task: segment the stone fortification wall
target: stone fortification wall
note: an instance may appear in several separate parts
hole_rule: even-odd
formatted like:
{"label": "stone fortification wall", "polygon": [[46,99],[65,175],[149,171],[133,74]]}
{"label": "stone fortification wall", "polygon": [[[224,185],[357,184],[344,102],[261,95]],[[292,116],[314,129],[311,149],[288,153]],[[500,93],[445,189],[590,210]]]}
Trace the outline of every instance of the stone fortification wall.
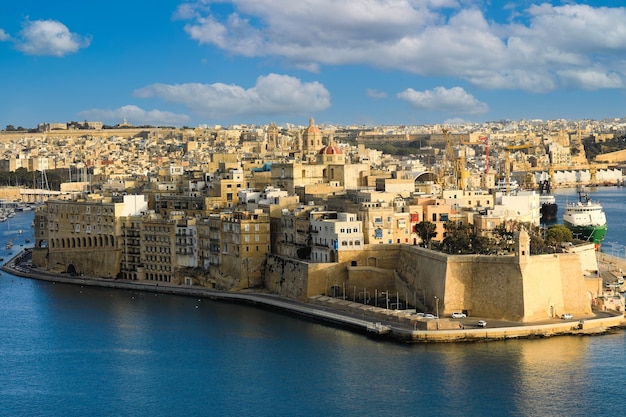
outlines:
{"label": "stone fortification wall", "polygon": [[469,255],[451,256],[412,246],[403,246],[398,264],[398,272],[402,279],[410,284],[414,281],[415,291],[422,299],[428,309],[434,311],[436,307],[435,297],[439,297],[439,315],[446,316],[453,312],[466,310],[472,316],[504,318],[518,321],[524,314],[522,278],[519,267],[513,256],[487,256]]}
{"label": "stone fortification wall", "polygon": [[549,317],[558,317],[564,313],[571,313],[577,316],[587,316],[591,314],[591,308],[579,254],[560,254],[533,256],[528,264],[523,268],[524,286],[525,315],[524,320],[529,321],[539,320]]}
{"label": "stone fortification wall", "polygon": [[[373,294],[375,290],[375,285],[381,284],[379,290],[391,290],[393,285],[393,271],[396,267],[398,258],[399,246],[393,245],[368,245],[364,250],[351,252],[352,256],[342,263],[313,263],[275,255],[268,255],[264,278],[266,288],[282,296],[303,301],[314,295],[331,294],[333,287],[337,287],[342,292],[344,288],[349,293],[354,286],[363,287],[363,283],[373,285],[366,290]],[[374,277],[373,270],[364,267],[376,268],[387,271],[383,277]],[[350,276],[348,267],[356,267]],[[364,275],[360,275],[359,267],[363,267]]]}
{"label": "stone fortification wall", "polygon": [[519,266],[516,261],[514,256],[489,256],[465,255],[463,256],[451,256],[448,260],[448,269],[446,279],[445,292],[443,296],[443,315],[447,315],[453,312],[466,310],[470,316],[498,318],[513,320],[520,320],[524,315],[523,281]]}
{"label": "stone fortification wall", "polygon": [[369,266],[358,267],[348,266],[348,279],[346,283],[346,292],[352,299],[353,295],[354,287],[357,287],[356,291],[359,293],[366,291],[370,294],[370,297],[374,297],[377,289],[379,293],[383,291],[396,291],[397,288],[395,282],[394,270],[378,268]]}
{"label": "stone fortification wall", "polygon": [[48,261],[49,269],[56,272],[67,272],[68,268],[73,265],[77,273],[83,273],[90,276],[106,278],[115,278],[119,272],[121,263],[121,251],[116,249],[108,250],[101,249],[97,251],[81,251],[71,250],[50,252]]}
{"label": "stone fortification wall", "polygon": [[426,305],[434,311],[436,303],[435,296],[439,299],[439,314],[444,317],[455,311],[466,311],[472,316],[488,317],[516,321],[535,321],[558,316],[566,312],[582,316],[591,314],[591,309],[579,255],[573,254],[544,255],[528,257],[521,264],[516,256],[489,256],[471,255],[449,256],[410,246],[402,246],[398,264],[398,272],[404,282],[414,283],[416,293],[421,293]]}
{"label": "stone fortification wall", "polygon": [[595,247],[593,243],[592,243],[570,247],[568,251],[571,253],[576,253],[580,255],[581,265],[583,272],[596,273],[599,271],[599,267],[596,254]]}
{"label": "stone fortification wall", "polygon": [[400,280],[406,283],[408,288],[412,288],[422,300],[425,310],[431,311],[435,311],[436,302],[434,300],[435,295],[440,298],[439,307],[440,313],[445,310],[443,302],[445,292],[447,268],[447,256],[441,253],[432,251],[415,246],[401,245],[399,255],[396,261],[396,269],[400,277]]}
{"label": "stone fortification wall", "polygon": [[557,317],[566,312],[579,316],[591,315],[591,305],[582,267],[580,254],[569,253],[533,256],[518,256],[448,255],[415,246],[403,245],[369,245],[363,252],[357,252],[351,261],[340,263],[310,263],[270,254],[265,274],[265,284],[269,290],[283,296],[303,301],[320,294],[342,296],[344,289],[349,299],[366,290],[372,298],[377,290],[395,293],[422,311],[435,312],[438,303],[440,317],[445,317],[456,311],[467,311],[470,316],[517,321],[534,321]]}

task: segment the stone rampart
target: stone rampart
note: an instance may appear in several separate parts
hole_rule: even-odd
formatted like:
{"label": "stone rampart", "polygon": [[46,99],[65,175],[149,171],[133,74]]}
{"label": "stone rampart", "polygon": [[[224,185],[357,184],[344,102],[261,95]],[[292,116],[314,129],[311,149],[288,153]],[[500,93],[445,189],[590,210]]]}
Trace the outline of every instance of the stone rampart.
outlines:
{"label": "stone rampart", "polygon": [[68,272],[72,265],[76,272],[92,276],[106,278],[115,278],[120,270],[121,260],[121,251],[116,249],[102,249],[96,250],[60,250],[48,253],[48,264],[49,270],[57,272]]}
{"label": "stone rampart", "polygon": [[521,263],[516,255],[506,256],[461,255],[448,256],[444,254],[434,253],[422,248],[403,246],[398,264],[398,272],[406,282],[414,282],[417,292],[423,292],[425,303],[432,308],[438,302],[441,315],[447,315],[455,311],[468,311],[469,315],[517,321],[531,321],[554,317],[566,312],[584,316],[591,314],[591,306],[588,298],[579,254],[560,254],[531,256]]}
{"label": "stone rampart", "polygon": [[571,253],[530,256],[523,250],[507,256],[465,255],[449,255],[414,246],[404,245],[370,245],[350,261],[339,263],[312,263],[269,255],[265,278],[267,288],[282,296],[303,301],[317,294],[343,296],[345,290],[347,299],[359,299],[364,292],[371,298],[377,292],[388,291],[424,311],[438,312],[440,316],[446,316],[455,311],[465,311],[472,316],[523,322],[542,320],[557,317],[564,313],[571,313],[577,316],[590,316],[591,305],[582,267],[581,254]]}
{"label": "stone rampart", "polygon": [[[301,301],[305,301],[313,295],[340,294],[345,290],[348,294],[357,286],[357,291],[361,291],[364,286],[371,290],[370,294],[374,293],[374,282],[381,284],[380,291],[393,289],[393,271],[396,267],[399,250],[399,246],[391,245],[380,247],[373,245],[368,245],[364,250],[355,252],[352,258],[343,262],[333,263],[314,263],[272,254],[268,255],[264,278],[265,286],[271,291],[283,296]],[[349,268],[353,266],[357,268],[351,278]],[[358,271],[359,267],[364,268],[365,273],[360,275]],[[378,277],[373,271],[378,271],[384,276]]]}

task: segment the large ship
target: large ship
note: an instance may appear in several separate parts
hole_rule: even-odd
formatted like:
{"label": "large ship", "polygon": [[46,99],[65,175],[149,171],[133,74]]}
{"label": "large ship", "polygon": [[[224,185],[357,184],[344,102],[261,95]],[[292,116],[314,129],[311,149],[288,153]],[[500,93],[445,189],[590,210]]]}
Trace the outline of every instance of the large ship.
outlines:
{"label": "large ship", "polygon": [[578,201],[574,203],[566,203],[566,207],[563,216],[563,224],[571,230],[574,238],[593,242],[598,250],[605,235],[607,230],[607,226],[606,217],[600,202],[592,202],[587,193],[580,190]]}
{"label": "large ship", "polygon": [[515,195],[519,189],[519,184],[517,180],[511,179],[507,180],[503,178],[497,180],[495,185],[496,191],[502,192],[511,195]]}
{"label": "large ship", "polygon": [[556,202],[555,196],[551,193],[551,189],[549,180],[545,180],[539,183],[540,197],[540,203],[541,223],[551,223],[557,221],[557,216],[558,206]]}

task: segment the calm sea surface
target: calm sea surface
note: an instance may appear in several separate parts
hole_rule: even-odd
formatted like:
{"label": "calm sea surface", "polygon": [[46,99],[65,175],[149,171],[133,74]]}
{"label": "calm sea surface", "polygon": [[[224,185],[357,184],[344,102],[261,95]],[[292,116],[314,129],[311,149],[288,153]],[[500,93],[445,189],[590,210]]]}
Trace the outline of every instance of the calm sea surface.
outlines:
{"label": "calm sea surface", "polygon": [[[604,416],[624,414],[623,383],[626,372],[626,331],[600,337],[574,337],[465,344],[400,345],[375,341],[356,334],[247,306],[175,296],[54,284],[19,278],[3,273],[0,277],[0,416],[432,416]],[[607,238],[620,242],[623,225],[613,224],[626,213],[619,201],[624,201],[626,189],[598,190],[601,202],[606,205],[610,226]],[[9,233],[19,250],[19,239],[31,234],[32,213],[24,213],[11,220]],[[6,223],[0,223],[0,253],[5,255]],[[21,227],[24,235],[16,234]]]}

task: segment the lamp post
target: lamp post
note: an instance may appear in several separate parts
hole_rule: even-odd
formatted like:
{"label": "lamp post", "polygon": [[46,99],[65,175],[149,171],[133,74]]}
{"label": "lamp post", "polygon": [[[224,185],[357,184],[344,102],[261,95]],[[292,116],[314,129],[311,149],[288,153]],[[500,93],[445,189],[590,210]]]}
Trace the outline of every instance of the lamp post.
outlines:
{"label": "lamp post", "polygon": [[439,298],[436,296],[434,296],[434,297],[436,304],[436,327],[438,331],[439,329],[439,317],[438,304]]}

